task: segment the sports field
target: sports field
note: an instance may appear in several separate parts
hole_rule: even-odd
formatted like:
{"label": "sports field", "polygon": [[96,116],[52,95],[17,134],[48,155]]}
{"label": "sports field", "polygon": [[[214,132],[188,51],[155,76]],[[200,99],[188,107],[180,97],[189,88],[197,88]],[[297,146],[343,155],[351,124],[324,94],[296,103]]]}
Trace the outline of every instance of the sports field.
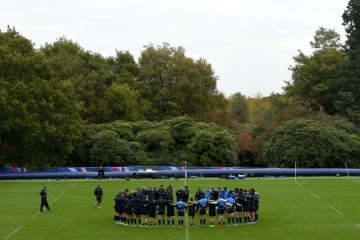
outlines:
{"label": "sports field", "polygon": [[[158,186],[163,183],[165,188],[171,184],[175,191],[185,184],[185,180],[152,180],[146,179],[125,181],[107,180],[13,181],[0,181],[0,239],[44,239],[48,240],[55,239],[144,239],[148,240],[181,239],[187,240],[194,239],[288,239],[360,239],[360,178],[343,178],[298,178],[297,182],[292,179],[257,179],[235,180],[205,179],[188,179],[186,183],[191,191],[189,196],[193,198],[198,186],[205,190],[207,186],[213,187],[244,188],[249,189],[253,187],[260,195],[259,222],[253,225],[216,228],[200,228],[197,215],[195,228],[190,228],[186,223],[184,228],[149,228],[129,227],[115,224],[113,217],[113,200],[115,195],[125,188],[132,189],[144,186]],[[45,184],[50,189],[48,199],[53,212],[38,213],[40,202],[39,193]],[[95,199],[93,192],[99,182],[104,191],[104,196],[101,210],[94,209]]]}

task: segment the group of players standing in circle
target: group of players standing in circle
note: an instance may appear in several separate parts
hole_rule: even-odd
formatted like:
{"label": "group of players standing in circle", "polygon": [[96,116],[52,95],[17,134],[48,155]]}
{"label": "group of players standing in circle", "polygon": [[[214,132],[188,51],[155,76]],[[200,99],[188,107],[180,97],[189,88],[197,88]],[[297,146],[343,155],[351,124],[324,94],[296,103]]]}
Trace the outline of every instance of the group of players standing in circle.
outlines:
{"label": "group of players standing in circle", "polygon": [[[198,211],[200,218],[200,226],[205,228],[206,222],[206,214],[208,214],[210,219],[210,223],[209,227],[215,227],[215,217],[218,216],[217,227],[228,226],[234,226],[254,224],[258,221],[259,199],[259,195],[253,188],[249,190],[236,188],[232,190],[227,189],[227,187],[215,189],[207,187],[205,192],[199,187],[194,198],[189,198],[190,194],[187,186],[179,188],[175,193],[176,200],[173,197],[173,190],[171,184],[166,190],[161,184],[158,189],[151,187],[147,189],[144,187],[131,191],[127,190],[116,195],[114,201],[115,214],[114,219],[117,224],[122,224],[127,226],[156,227],[175,227],[175,208],[177,209],[178,221],[178,228],[184,227],[184,215],[187,213],[190,218],[190,227],[195,227],[194,217]],[[225,220],[227,215],[227,226]]]}

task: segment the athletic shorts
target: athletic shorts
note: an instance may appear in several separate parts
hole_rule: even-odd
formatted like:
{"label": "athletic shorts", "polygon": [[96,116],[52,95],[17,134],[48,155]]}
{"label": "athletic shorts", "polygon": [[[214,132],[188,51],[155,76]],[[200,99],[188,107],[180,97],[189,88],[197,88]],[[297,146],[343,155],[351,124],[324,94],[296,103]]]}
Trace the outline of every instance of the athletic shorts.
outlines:
{"label": "athletic shorts", "polygon": [[249,212],[249,207],[248,206],[244,206],[243,208],[243,212]]}
{"label": "athletic shorts", "polygon": [[129,210],[126,210],[126,214],[131,215],[133,215],[133,211],[131,209],[127,209]]}
{"label": "athletic shorts", "polygon": [[229,207],[227,210],[227,214],[231,214],[234,213],[234,208],[233,207]]}
{"label": "athletic shorts", "polygon": [[224,208],[218,208],[217,211],[218,214],[224,214],[225,212]]}
{"label": "athletic shorts", "polygon": [[137,210],[138,211],[134,211],[134,215],[138,216],[142,214],[139,213],[141,212]]}
{"label": "athletic shorts", "polygon": [[149,217],[156,217],[156,213],[151,211],[150,213],[149,211]]}
{"label": "athletic shorts", "polygon": [[236,212],[242,212],[243,211],[243,207],[242,206],[240,207],[241,206],[236,206]]}
{"label": "athletic shorts", "polygon": [[254,207],[250,207],[249,210],[249,212],[254,212],[255,210],[255,208]]}
{"label": "athletic shorts", "polygon": [[199,214],[201,215],[205,215],[206,213],[206,208],[200,208]]}
{"label": "athletic shorts", "polygon": [[193,217],[194,215],[195,217],[195,211],[190,211],[189,210],[188,215]]}
{"label": "athletic shorts", "polygon": [[149,212],[147,211],[142,211],[141,210],[140,215],[145,216],[149,214]]}
{"label": "athletic shorts", "polygon": [[167,216],[170,217],[174,217],[174,212],[167,212]]}
{"label": "athletic shorts", "polygon": [[184,216],[184,211],[178,211],[178,216]]}
{"label": "athletic shorts", "polygon": [[164,215],[165,213],[165,211],[163,210],[159,210],[158,213],[158,215]]}
{"label": "athletic shorts", "polygon": [[210,217],[215,216],[216,216],[216,211],[214,209],[213,211],[209,211],[209,215]]}
{"label": "athletic shorts", "polygon": [[97,196],[96,199],[98,203],[101,203],[102,199],[102,197],[101,196]]}

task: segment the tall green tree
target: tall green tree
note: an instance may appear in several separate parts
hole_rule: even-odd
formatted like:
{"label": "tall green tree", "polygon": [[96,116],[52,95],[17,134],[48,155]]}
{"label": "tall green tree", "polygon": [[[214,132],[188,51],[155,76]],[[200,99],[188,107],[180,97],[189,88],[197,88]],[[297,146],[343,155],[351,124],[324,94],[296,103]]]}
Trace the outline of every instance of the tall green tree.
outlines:
{"label": "tall green tree", "polygon": [[345,28],[347,39],[345,42],[347,46],[345,46],[347,50],[356,50],[359,48],[360,44],[360,0],[349,0],[349,2],[342,16],[343,20],[343,24],[342,24]]}
{"label": "tall green tree", "polygon": [[287,82],[285,89],[287,95],[294,98],[297,101],[306,109],[319,110],[323,108],[328,114],[334,114],[338,111],[335,106],[335,101],[338,97],[338,87],[337,78],[344,60],[344,55],[341,49],[340,36],[334,30],[321,27],[316,33],[313,40],[310,44],[314,50],[313,54],[309,56],[300,51],[298,55],[294,57],[295,65],[289,67],[292,73],[292,77],[291,81]]}
{"label": "tall green tree", "polygon": [[246,96],[243,95],[239,92],[232,94],[229,99],[230,99],[230,109],[232,116],[240,122],[243,123],[247,122],[248,118],[249,111],[246,100]]}
{"label": "tall green tree", "polygon": [[139,90],[144,98],[149,99],[151,106],[147,115],[147,120],[160,120],[177,116],[188,115],[194,117],[201,116],[206,110],[204,106],[211,107],[212,99],[217,95],[216,86],[217,79],[210,64],[204,59],[193,60],[185,55],[185,50],[181,47],[173,47],[166,43],[159,46],[149,45],[143,50],[139,59],[139,76],[138,81],[143,91]]}
{"label": "tall green tree", "polygon": [[62,166],[73,149],[73,144],[80,136],[83,123],[79,114],[83,105],[78,101],[72,83],[65,81],[60,83],[53,80],[53,76],[47,59],[33,48],[33,44],[13,29],[8,28],[7,32],[0,32],[0,64],[1,68],[0,75],[0,116],[1,122],[0,127],[1,153],[0,151],[2,165],[13,166],[21,166],[35,168],[42,166]]}

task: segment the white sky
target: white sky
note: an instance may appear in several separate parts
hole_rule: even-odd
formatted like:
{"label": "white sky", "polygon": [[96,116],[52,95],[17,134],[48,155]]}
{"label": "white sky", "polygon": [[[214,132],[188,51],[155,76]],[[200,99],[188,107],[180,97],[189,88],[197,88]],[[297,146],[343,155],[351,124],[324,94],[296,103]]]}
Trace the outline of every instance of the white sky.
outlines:
{"label": "white sky", "polygon": [[114,55],[115,50],[129,50],[137,60],[143,47],[149,43],[160,44],[167,41],[173,46],[183,46],[187,52],[187,56],[194,58],[205,57],[212,65],[219,79],[217,88],[228,96],[236,92],[251,96],[259,92],[266,96],[271,92],[282,92],[283,81],[290,79],[289,65],[293,63],[292,56],[297,54],[297,48],[310,53],[309,43],[318,27],[335,28],[344,41],[344,31],[341,16],[349,0],[225,0],[221,1],[211,0],[104,0],[100,1],[88,0],[64,0],[60,1],[40,0],[0,0],[0,29],[5,32],[7,25],[14,26],[21,34],[35,42],[37,47],[47,42],[53,42],[59,37],[64,36],[77,42],[87,50],[98,52],[106,56]]}

